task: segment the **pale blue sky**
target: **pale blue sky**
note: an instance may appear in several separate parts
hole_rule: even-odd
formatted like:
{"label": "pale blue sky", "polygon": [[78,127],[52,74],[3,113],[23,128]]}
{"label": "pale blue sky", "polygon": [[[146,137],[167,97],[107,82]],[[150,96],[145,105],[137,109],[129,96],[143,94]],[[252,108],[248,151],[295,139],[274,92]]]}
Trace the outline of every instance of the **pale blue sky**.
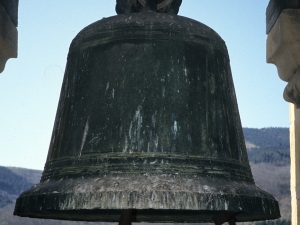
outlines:
{"label": "pale blue sky", "polygon": [[[0,166],[14,166],[37,169],[43,169],[47,154],[51,135],[69,46],[72,40],[81,29],[93,22],[103,18],[115,15],[115,0],[45,0],[41,1],[29,0],[20,0],[19,11],[19,52],[18,59],[9,60],[4,71],[0,76]],[[179,14],[199,21],[213,28],[225,41],[228,48],[241,118],[243,126],[256,128],[269,127],[288,127],[288,105],[281,96],[286,83],[279,79],[275,65],[266,64],[266,54],[265,13],[268,0],[184,0]]]}

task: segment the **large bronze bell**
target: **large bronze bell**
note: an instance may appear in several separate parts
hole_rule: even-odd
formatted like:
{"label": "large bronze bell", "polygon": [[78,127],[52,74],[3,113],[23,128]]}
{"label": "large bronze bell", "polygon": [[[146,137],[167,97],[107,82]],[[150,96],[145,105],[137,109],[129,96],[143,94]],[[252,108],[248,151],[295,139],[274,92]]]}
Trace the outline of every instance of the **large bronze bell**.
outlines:
{"label": "large bronze bell", "polygon": [[256,187],[251,173],[244,141],[230,68],[227,49],[224,42],[217,33],[202,23],[176,15],[182,0],[166,0],[157,2],[153,0],[119,0],[116,8],[119,15],[103,19],[88,26],[77,35],[71,44],[58,108],[48,156],[40,183],[21,194],[17,200],[14,214],[26,217],[95,221],[119,221],[120,215],[138,222],[213,222],[219,224],[226,221],[252,221],[280,218],[278,203],[272,196]]}

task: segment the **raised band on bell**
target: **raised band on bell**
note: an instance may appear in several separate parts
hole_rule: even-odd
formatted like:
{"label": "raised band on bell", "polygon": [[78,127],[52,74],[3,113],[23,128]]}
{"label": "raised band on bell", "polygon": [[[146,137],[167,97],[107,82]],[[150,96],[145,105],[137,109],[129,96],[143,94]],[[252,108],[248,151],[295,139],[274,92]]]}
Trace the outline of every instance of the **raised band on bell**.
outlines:
{"label": "raised band on bell", "polygon": [[182,0],[122,0],[117,0],[116,9],[118,15],[100,20],[84,28],[74,39],[71,44],[54,127],[46,164],[40,183],[21,194],[17,200],[14,214],[25,217],[112,222],[125,221],[130,222],[172,222],[180,223],[213,222],[217,224],[276,219],[280,217],[278,202],[269,194],[261,190],[255,185],[248,160],[236,99],[226,45],[219,35],[209,27],[197,21],[176,15]]}

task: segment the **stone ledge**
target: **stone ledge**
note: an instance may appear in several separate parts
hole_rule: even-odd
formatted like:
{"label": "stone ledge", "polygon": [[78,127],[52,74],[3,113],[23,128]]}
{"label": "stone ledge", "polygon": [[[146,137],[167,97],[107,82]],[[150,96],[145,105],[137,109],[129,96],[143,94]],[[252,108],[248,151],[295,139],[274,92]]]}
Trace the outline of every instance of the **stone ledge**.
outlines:
{"label": "stone ledge", "polygon": [[300,108],[300,68],[293,77],[288,83],[284,91],[284,95],[283,95],[285,100],[287,101],[295,104],[296,108]]}
{"label": "stone ledge", "polygon": [[0,73],[3,71],[6,63],[9,58],[16,58],[17,56],[17,51],[18,45],[17,47],[18,34],[17,29],[13,23],[9,16],[1,4],[0,5],[0,22],[1,20],[0,29]]}
{"label": "stone ledge", "polygon": [[267,62],[275,64],[277,66],[279,77],[283,80],[287,82],[292,79],[300,66],[300,9],[284,9],[272,29],[269,33],[267,40]]}
{"label": "stone ledge", "polygon": [[18,26],[18,8],[19,0],[0,0],[0,5],[2,5],[16,27]]}
{"label": "stone ledge", "polygon": [[300,8],[300,1],[298,0],[270,0],[266,11],[266,33],[268,34],[276,22],[282,11],[282,10],[287,9],[293,9]]}

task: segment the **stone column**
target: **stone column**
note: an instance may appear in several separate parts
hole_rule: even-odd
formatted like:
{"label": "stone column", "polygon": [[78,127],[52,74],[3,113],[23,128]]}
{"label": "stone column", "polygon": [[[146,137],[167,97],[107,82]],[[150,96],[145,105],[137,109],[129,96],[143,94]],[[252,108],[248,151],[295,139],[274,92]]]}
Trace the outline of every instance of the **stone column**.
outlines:
{"label": "stone column", "polygon": [[300,190],[299,191],[300,183],[300,177],[299,175],[300,165],[299,161],[300,157],[300,139],[295,135],[300,133],[300,114],[299,109],[298,109],[292,104],[290,104],[290,141],[291,169],[291,192],[292,220],[292,224],[294,225],[299,224],[300,212],[300,204],[299,200]]}
{"label": "stone column", "polygon": [[[291,192],[292,220],[292,225],[300,225],[300,143],[300,16],[299,1],[293,0],[271,0],[267,10],[267,30],[268,34],[267,43],[267,62],[275,64],[278,70],[278,74],[281,79],[288,82],[283,95],[285,100],[291,103],[290,106],[290,145],[291,167]],[[277,15],[279,17],[273,17]]]}
{"label": "stone column", "polygon": [[18,34],[16,26],[17,26],[18,0],[0,0],[0,22],[1,20],[0,27],[0,73],[3,71],[6,63],[9,58],[16,58],[17,56],[17,46]]}

